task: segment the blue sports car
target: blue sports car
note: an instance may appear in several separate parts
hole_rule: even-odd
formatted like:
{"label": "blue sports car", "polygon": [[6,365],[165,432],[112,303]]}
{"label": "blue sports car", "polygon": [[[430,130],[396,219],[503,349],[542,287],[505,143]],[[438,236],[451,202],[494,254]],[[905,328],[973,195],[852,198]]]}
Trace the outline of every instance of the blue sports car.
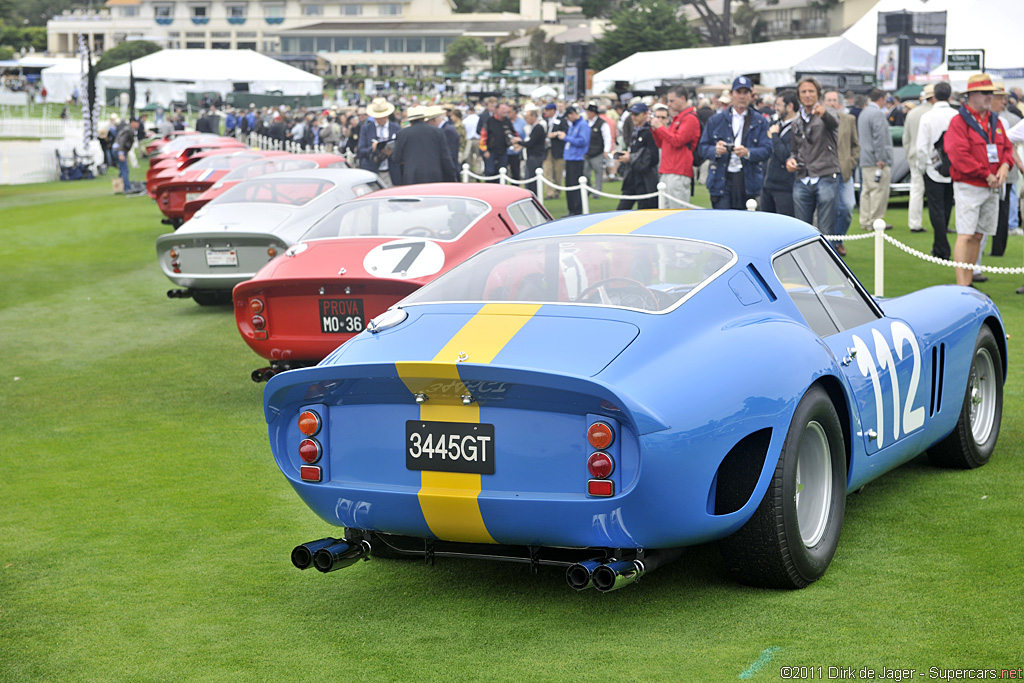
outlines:
{"label": "blue sports car", "polygon": [[707,211],[638,211],[572,217],[533,228],[482,251],[401,302],[315,367],[279,374],[265,388],[264,407],[274,457],[288,481],[314,513],[345,532],[295,547],[291,558],[296,567],[333,571],[370,556],[466,556],[565,566],[571,587],[613,590],[678,557],[685,546],[717,541],[727,565],[739,580],[753,585],[798,588],[824,574],[838,545],[848,493],[925,451],[939,466],[971,468],[987,463],[998,439],[1006,365],[1006,339],[1000,314],[989,298],[969,287],[939,286],[891,299],[873,299],[817,231],[800,221],[766,213]]}

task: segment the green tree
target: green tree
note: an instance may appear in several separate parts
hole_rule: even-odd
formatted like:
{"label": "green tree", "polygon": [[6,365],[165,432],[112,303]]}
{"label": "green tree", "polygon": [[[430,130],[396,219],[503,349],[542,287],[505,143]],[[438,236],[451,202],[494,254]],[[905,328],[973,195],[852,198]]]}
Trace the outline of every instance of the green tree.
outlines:
{"label": "green tree", "polygon": [[639,0],[615,13],[611,19],[612,28],[594,43],[594,54],[590,61],[591,68],[601,70],[641,50],[650,51],[694,47],[699,40],[680,11],[678,5],[664,0]]}
{"label": "green tree", "polygon": [[[88,6],[88,2],[84,0],[0,0],[0,19],[14,25],[22,25],[44,27],[47,21],[67,9],[82,9]],[[97,1],[98,6],[103,4]]]}
{"label": "green tree", "polygon": [[105,70],[129,61],[142,57],[160,50],[160,46],[148,41],[127,41],[115,47],[105,51],[95,67],[97,72]]}
{"label": "green tree", "polygon": [[10,60],[14,58],[14,50],[12,47],[4,45],[5,46],[0,46],[0,61]]}
{"label": "green tree", "polygon": [[451,43],[445,53],[445,69],[450,72],[459,73],[464,70],[466,62],[473,57],[485,58],[488,53],[484,43],[479,38],[470,36],[460,36]]}
{"label": "green tree", "polygon": [[562,46],[555,42],[547,40],[547,34],[542,30],[538,28],[533,31],[529,34],[530,40],[530,50],[531,60],[533,68],[544,71],[549,71],[554,69],[558,65],[563,50]]}
{"label": "green tree", "polygon": [[506,67],[511,56],[510,49],[496,44],[492,49],[491,54],[491,66],[493,71],[500,71]]}

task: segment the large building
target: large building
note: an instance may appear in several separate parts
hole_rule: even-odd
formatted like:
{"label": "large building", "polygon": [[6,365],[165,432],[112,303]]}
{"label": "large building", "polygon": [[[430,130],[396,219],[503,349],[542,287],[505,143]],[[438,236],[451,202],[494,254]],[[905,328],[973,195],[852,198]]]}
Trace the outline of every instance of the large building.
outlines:
{"label": "large building", "polygon": [[539,0],[520,0],[520,13],[458,14],[453,0],[107,0],[104,9],[96,11],[69,10],[47,22],[49,53],[59,55],[72,55],[78,51],[78,34],[87,35],[94,51],[101,52],[128,40],[145,39],[169,48],[198,49],[251,49],[311,68],[319,58],[336,75],[394,73],[414,74],[441,68],[445,51],[454,39],[462,35],[477,36],[488,45],[556,20],[556,3]]}

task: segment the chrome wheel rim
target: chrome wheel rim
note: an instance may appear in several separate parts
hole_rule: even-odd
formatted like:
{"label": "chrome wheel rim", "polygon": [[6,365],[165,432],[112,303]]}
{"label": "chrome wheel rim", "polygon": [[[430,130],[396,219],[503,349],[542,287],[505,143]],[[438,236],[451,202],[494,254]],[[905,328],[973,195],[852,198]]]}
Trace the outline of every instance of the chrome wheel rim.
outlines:
{"label": "chrome wheel rim", "polygon": [[971,367],[968,383],[968,399],[970,403],[970,421],[972,436],[977,445],[984,444],[990,437],[994,427],[995,419],[997,387],[995,383],[995,368],[993,358],[987,349],[979,348],[974,357]]}
{"label": "chrome wheel rim", "polygon": [[795,502],[798,524],[802,541],[806,547],[813,547],[819,543],[826,530],[832,493],[832,474],[831,453],[827,437],[823,428],[818,422],[812,421],[806,426],[800,439],[796,471],[796,483]]}

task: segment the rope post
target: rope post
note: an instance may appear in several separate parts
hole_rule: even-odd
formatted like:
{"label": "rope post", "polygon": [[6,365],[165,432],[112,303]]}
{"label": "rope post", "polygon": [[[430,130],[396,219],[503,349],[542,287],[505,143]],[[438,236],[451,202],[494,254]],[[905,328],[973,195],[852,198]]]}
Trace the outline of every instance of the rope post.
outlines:
{"label": "rope post", "polygon": [[669,206],[666,197],[667,197],[667,184],[661,180],[657,185],[658,199],[658,208]]}
{"label": "rope post", "polygon": [[499,168],[498,175],[499,173],[499,183],[502,185],[507,185],[507,168],[503,166]]}
{"label": "rope post", "polygon": [[746,203],[746,210],[754,212],[757,211],[757,200],[753,198],[749,198]]}
{"label": "rope post", "polygon": [[541,206],[544,207],[544,193],[545,195],[544,176],[543,168],[539,167],[535,170],[535,179],[536,197]]}
{"label": "rope post", "polygon": [[873,224],[874,232],[874,258],[875,262],[874,279],[875,280],[874,295],[878,297],[884,296],[884,241],[885,221],[882,219],[876,219]]}
{"label": "rope post", "polygon": [[463,163],[461,170],[461,177],[463,183],[469,183],[469,179],[470,165],[467,163]]}
{"label": "rope post", "polygon": [[589,201],[588,180],[586,176],[581,176],[578,180],[580,187],[580,193],[583,215],[589,215],[590,211],[589,206]]}

